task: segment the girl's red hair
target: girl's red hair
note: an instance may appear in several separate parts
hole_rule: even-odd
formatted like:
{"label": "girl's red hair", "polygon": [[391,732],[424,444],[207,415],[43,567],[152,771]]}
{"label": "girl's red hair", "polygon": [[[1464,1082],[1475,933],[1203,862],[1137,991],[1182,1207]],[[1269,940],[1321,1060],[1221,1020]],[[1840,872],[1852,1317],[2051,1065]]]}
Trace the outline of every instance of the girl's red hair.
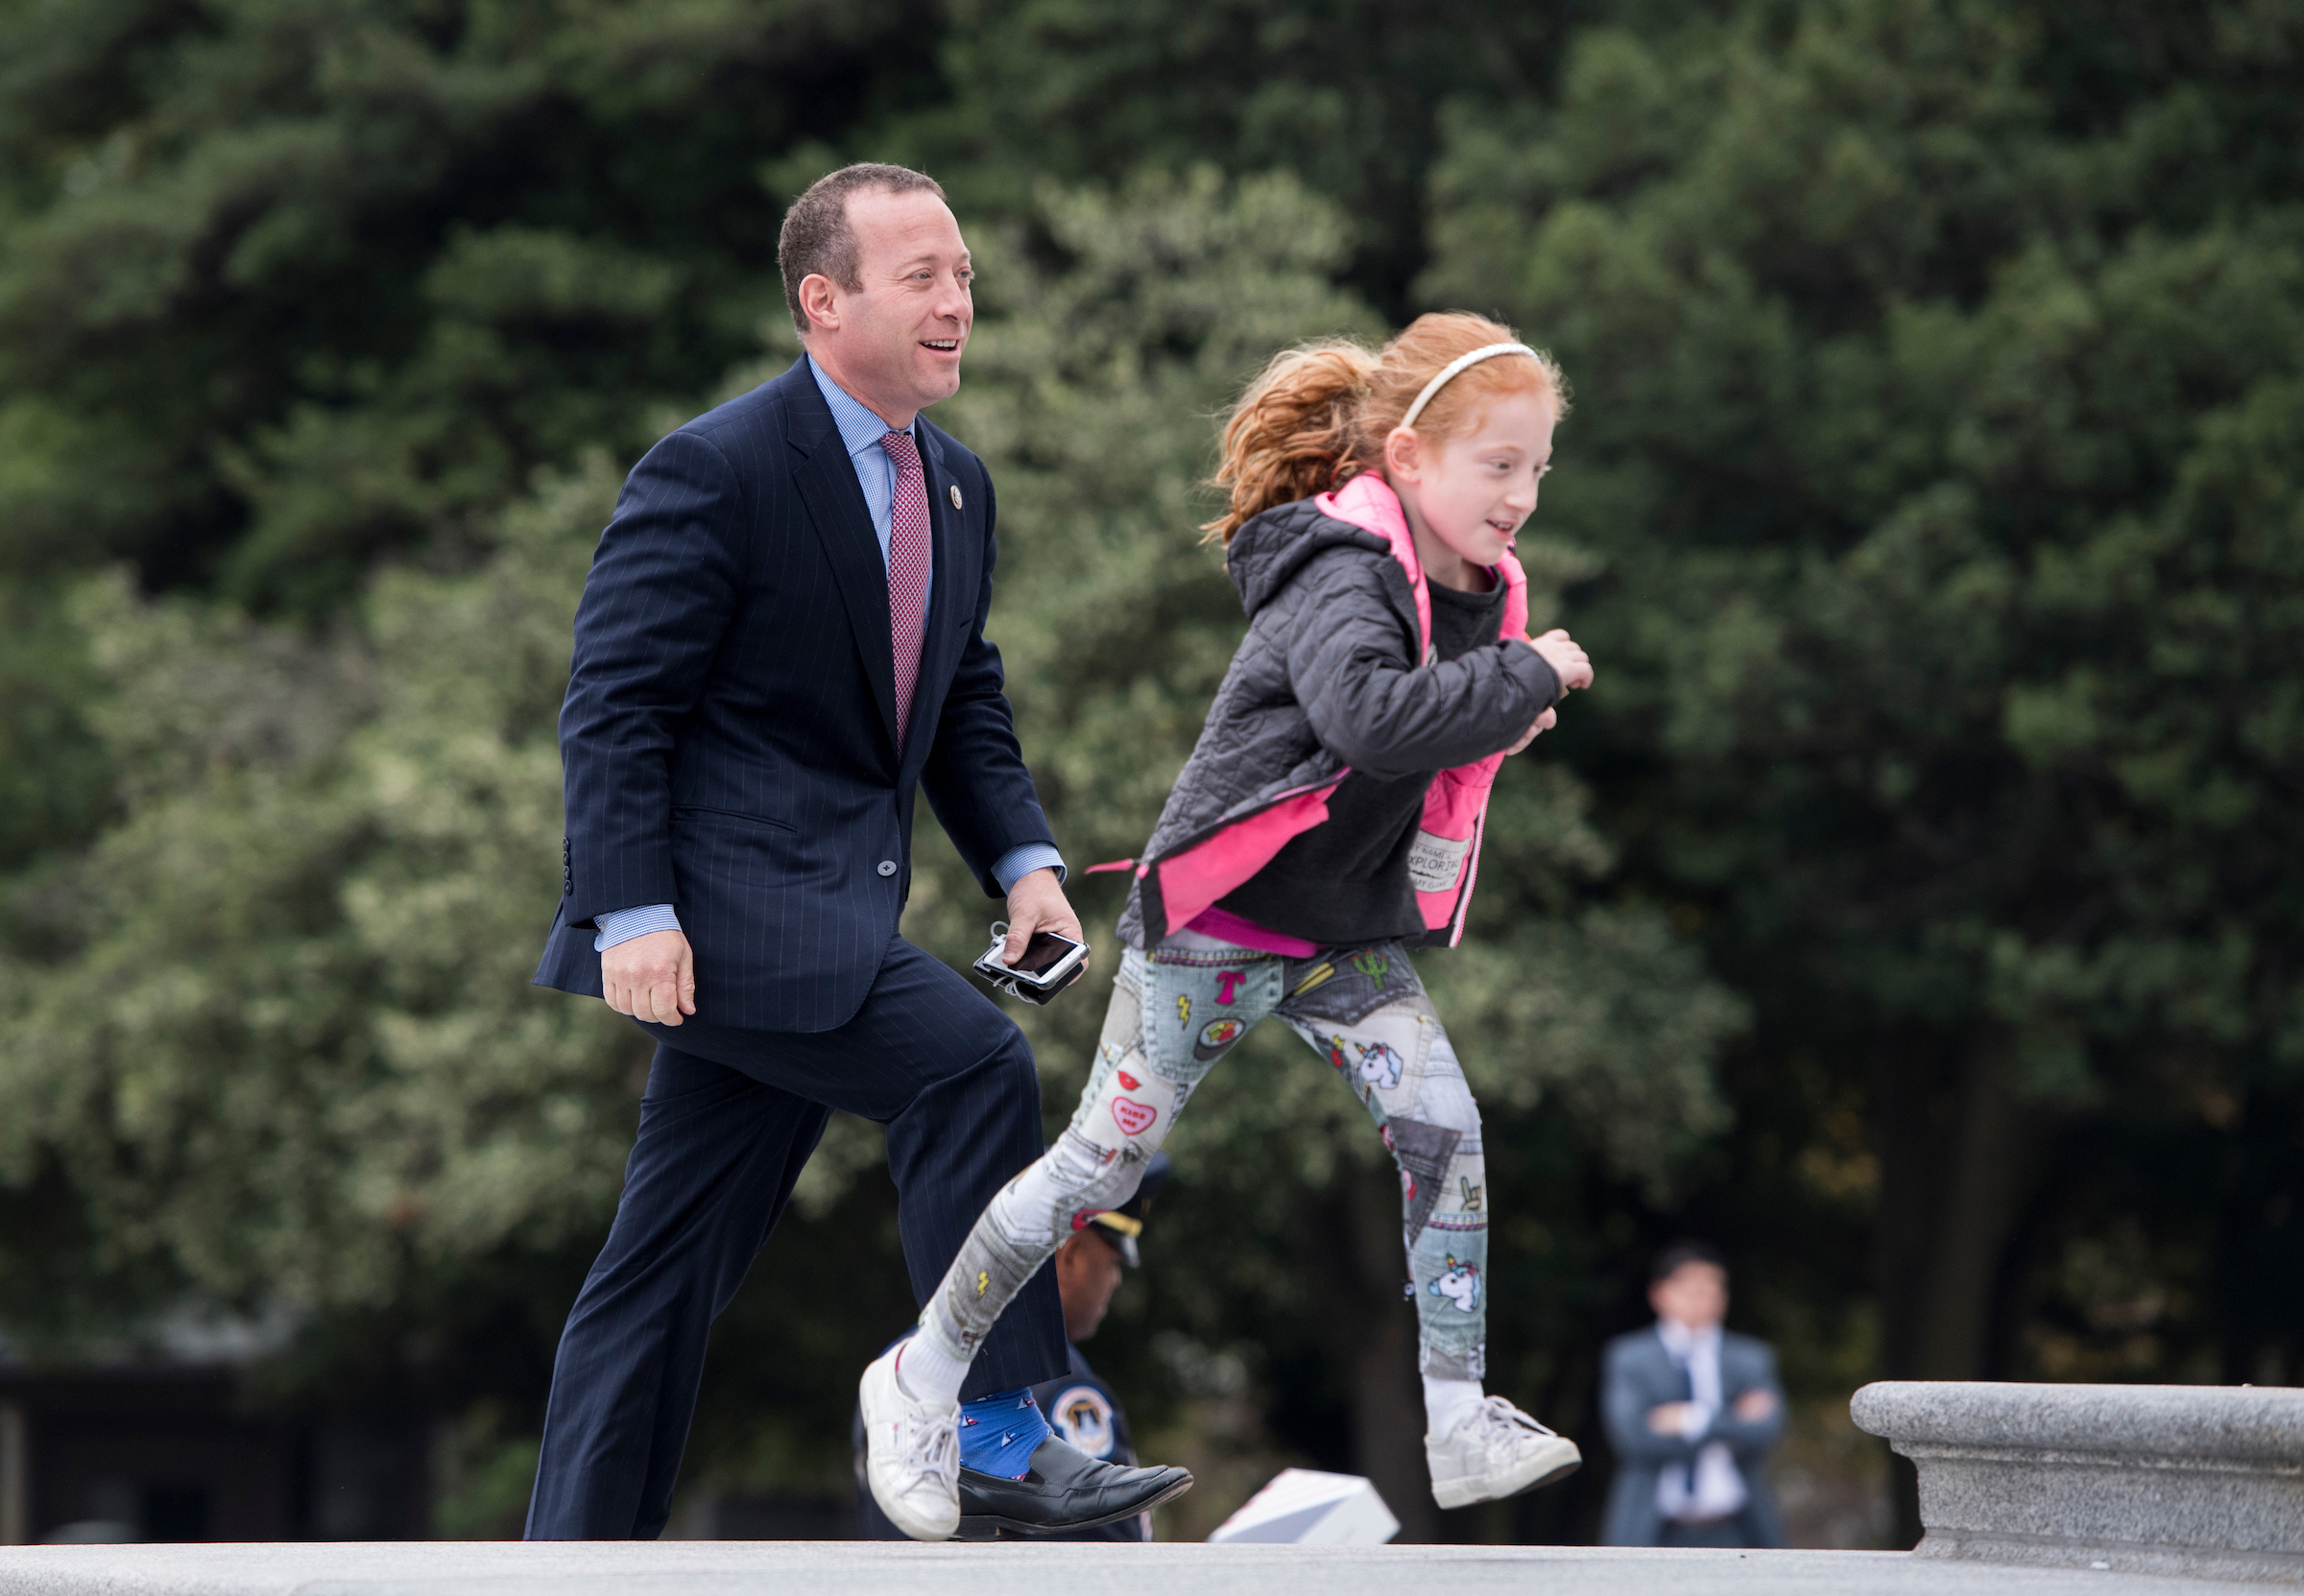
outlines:
{"label": "girl's red hair", "polygon": [[[1209,539],[1228,542],[1241,525],[1266,509],[1333,489],[1351,477],[1380,466],[1385,441],[1427,384],[1452,360],[1490,344],[1520,342],[1514,330],[1485,317],[1452,312],[1425,314],[1377,351],[1351,340],[1317,341],[1278,354],[1246,390],[1223,429],[1221,461],[1212,482],[1230,495],[1226,512],[1203,526]],[[1548,354],[1497,356],[1467,368],[1438,392],[1417,418],[1416,435],[1441,441],[1466,429],[1492,397],[1535,391],[1551,400],[1556,417],[1566,413],[1570,398],[1564,378]]]}

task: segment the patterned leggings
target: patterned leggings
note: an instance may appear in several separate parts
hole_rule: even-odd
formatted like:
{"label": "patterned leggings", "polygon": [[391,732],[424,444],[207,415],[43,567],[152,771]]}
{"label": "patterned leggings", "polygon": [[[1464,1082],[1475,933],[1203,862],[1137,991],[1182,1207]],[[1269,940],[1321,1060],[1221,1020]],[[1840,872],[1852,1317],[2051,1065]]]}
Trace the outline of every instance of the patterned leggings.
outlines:
{"label": "patterned leggings", "polygon": [[1260,1020],[1275,1014],[1325,1059],[1366,1108],[1400,1169],[1410,1283],[1419,1311],[1422,1372],[1438,1378],[1476,1379],[1484,1373],[1488,1209],[1478,1114],[1457,1059],[1404,949],[1395,941],[1331,950],[1301,960],[1187,935],[1149,954],[1127,949],[1115,987],[1093,1070],[1071,1124],[1041,1159],[998,1191],[977,1223],[923,1316],[923,1325],[954,1356],[971,1358],[1003,1307],[1059,1246],[1093,1216],[1128,1201],[1195,1086]]}

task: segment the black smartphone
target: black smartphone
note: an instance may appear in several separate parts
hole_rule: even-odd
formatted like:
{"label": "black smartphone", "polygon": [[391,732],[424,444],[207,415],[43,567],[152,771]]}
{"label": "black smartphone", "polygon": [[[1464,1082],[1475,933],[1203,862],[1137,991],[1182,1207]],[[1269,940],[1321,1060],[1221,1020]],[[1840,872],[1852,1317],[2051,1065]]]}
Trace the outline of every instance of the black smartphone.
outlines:
{"label": "black smartphone", "polygon": [[1047,932],[1035,932],[1014,963],[1000,962],[1008,929],[1003,922],[993,926],[989,949],[974,964],[973,968],[995,987],[1034,1004],[1044,1004],[1085,973],[1089,950],[1086,944]]}

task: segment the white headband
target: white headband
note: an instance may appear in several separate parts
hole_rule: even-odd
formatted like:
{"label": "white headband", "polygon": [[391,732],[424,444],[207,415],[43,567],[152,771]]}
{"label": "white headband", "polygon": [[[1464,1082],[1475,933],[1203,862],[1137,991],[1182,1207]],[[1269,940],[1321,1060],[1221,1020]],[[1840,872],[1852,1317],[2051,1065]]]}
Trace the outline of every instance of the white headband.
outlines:
{"label": "white headband", "polygon": [[1455,359],[1438,372],[1423,389],[1399,424],[1402,428],[1412,428],[1419,416],[1441,388],[1461,372],[1476,364],[1500,355],[1518,353],[1539,358],[1536,351],[1524,344],[1507,341],[1476,348]]}

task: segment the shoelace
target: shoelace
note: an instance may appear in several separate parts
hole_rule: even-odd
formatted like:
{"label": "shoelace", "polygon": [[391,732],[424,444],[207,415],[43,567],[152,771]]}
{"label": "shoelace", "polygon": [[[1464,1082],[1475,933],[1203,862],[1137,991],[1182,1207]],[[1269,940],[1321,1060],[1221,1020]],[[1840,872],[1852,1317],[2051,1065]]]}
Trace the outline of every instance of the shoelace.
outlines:
{"label": "shoelace", "polygon": [[1495,1438],[1509,1445],[1522,1438],[1514,1432],[1525,1429],[1547,1437],[1556,1437],[1558,1433],[1519,1409],[1506,1398],[1493,1394],[1485,1396],[1474,1418],[1484,1430],[1500,1433]]}
{"label": "shoelace", "polygon": [[958,1471],[956,1430],[927,1421],[915,1419],[907,1425],[901,1460],[906,1472],[913,1475],[930,1474],[956,1482]]}

